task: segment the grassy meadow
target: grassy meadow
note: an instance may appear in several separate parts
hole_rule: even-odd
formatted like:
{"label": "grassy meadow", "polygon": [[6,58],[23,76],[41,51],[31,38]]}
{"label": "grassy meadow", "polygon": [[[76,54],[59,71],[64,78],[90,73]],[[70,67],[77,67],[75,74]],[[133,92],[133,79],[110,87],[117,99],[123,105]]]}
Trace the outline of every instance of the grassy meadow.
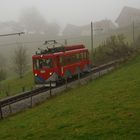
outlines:
{"label": "grassy meadow", "polygon": [[51,99],[36,107],[32,108],[0,121],[0,140],[65,140],[136,140],[140,139],[140,75],[140,54],[125,64],[121,66],[116,70],[100,78],[90,82],[88,84],[66,91],[62,94]]}

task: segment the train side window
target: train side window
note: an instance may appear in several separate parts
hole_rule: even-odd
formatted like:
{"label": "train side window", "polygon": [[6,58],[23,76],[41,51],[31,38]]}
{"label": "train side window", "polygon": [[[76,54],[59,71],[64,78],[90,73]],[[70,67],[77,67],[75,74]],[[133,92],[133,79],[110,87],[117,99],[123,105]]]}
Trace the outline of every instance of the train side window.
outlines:
{"label": "train side window", "polygon": [[72,59],[72,63],[75,63],[76,61],[76,55],[74,54],[72,54],[71,59]]}
{"label": "train side window", "polygon": [[77,60],[76,54],[73,54],[73,61],[74,63],[78,61]]}
{"label": "train side window", "polygon": [[86,60],[87,59],[86,56],[86,52],[84,52],[84,59]]}
{"label": "train side window", "polygon": [[71,63],[72,61],[72,56],[67,56],[67,58],[66,65]]}
{"label": "train side window", "polygon": [[83,60],[83,53],[80,53],[80,60]]}
{"label": "train side window", "polygon": [[60,60],[60,65],[63,66],[67,65],[67,56],[60,57],[60,58],[59,62]]}
{"label": "train side window", "polygon": [[85,60],[85,52],[83,52],[83,60]]}
{"label": "train side window", "polygon": [[57,59],[55,57],[53,60],[53,67],[57,67]]}
{"label": "train side window", "polygon": [[84,58],[84,52],[82,52],[82,61]]}
{"label": "train side window", "polygon": [[63,64],[64,66],[67,65],[67,60],[68,62],[67,58],[68,59],[66,55],[64,58],[63,56]]}
{"label": "train side window", "polygon": [[76,54],[76,58],[78,62],[79,60],[79,54]]}
{"label": "train side window", "polygon": [[83,59],[82,58],[81,52],[79,55],[79,60]]}
{"label": "train side window", "polygon": [[60,57],[60,65],[64,64],[63,63],[62,57]]}
{"label": "train side window", "polygon": [[89,59],[89,52],[86,52],[86,58]]}

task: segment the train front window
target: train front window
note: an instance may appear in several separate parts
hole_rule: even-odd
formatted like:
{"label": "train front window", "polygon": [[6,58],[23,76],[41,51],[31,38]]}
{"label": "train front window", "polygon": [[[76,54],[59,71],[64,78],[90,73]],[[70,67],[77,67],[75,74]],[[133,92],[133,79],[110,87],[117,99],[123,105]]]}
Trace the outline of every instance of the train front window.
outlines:
{"label": "train front window", "polygon": [[52,68],[53,67],[52,63],[52,59],[50,58],[46,59],[35,59],[33,63],[34,63],[34,69],[39,69],[48,68]]}

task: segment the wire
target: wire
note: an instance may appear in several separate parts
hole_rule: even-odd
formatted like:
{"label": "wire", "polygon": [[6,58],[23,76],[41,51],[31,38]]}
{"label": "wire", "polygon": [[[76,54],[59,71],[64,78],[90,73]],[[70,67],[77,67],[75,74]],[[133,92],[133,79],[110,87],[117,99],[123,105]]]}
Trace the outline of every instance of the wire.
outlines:
{"label": "wire", "polygon": [[[47,40],[37,40],[39,41],[34,41],[22,42],[24,44],[28,44],[41,43],[42,42],[43,43]],[[85,36],[80,36],[79,37],[67,38],[56,39],[57,41],[61,41],[73,39],[81,39]],[[0,46],[4,46],[15,45],[18,43],[16,42],[12,42],[14,43],[0,43]],[[90,37],[88,36],[86,36],[86,37]],[[60,44],[62,44],[61,42]]]}
{"label": "wire", "polygon": [[0,37],[9,36],[15,35],[19,35],[20,36],[22,34],[24,34],[24,32],[19,32],[17,33],[4,34],[1,34]]}

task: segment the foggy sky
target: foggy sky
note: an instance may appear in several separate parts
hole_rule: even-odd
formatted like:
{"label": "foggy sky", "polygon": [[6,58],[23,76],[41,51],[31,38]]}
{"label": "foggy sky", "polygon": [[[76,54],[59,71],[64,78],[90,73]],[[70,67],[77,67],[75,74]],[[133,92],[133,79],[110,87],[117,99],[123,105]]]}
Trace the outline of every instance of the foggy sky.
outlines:
{"label": "foggy sky", "polygon": [[37,8],[40,13],[45,17],[48,22],[56,22],[62,26],[63,26],[68,23],[72,24],[79,25],[89,24],[91,20],[93,21],[97,21],[103,19],[110,19],[114,21],[118,16],[121,10],[124,6],[129,6],[137,8],[140,8],[140,0],[0,0],[0,21],[6,21],[13,20],[18,21],[21,11],[25,8],[33,7]]}

